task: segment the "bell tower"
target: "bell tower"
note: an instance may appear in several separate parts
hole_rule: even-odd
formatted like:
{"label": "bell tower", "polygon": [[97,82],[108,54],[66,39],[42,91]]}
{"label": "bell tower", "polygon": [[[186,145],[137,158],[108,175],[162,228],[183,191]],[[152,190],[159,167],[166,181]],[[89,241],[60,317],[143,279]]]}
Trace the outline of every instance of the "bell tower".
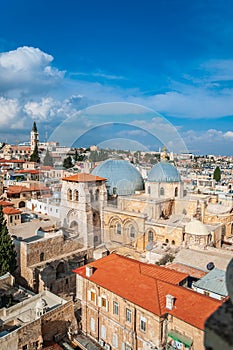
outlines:
{"label": "bell tower", "polygon": [[33,126],[31,131],[30,144],[31,149],[31,153],[33,152],[37,144],[38,147],[39,138],[39,134],[37,128],[36,123],[34,120]]}

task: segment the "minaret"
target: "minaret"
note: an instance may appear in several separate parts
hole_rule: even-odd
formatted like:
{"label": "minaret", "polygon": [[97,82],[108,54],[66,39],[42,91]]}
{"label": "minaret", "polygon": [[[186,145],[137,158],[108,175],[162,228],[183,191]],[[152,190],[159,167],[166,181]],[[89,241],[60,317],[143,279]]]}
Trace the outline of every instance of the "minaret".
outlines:
{"label": "minaret", "polygon": [[30,147],[31,145],[31,154],[34,150],[36,145],[38,145],[39,140],[39,136],[36,124],[36,122],[34,121],[31,133],[31,142]]}

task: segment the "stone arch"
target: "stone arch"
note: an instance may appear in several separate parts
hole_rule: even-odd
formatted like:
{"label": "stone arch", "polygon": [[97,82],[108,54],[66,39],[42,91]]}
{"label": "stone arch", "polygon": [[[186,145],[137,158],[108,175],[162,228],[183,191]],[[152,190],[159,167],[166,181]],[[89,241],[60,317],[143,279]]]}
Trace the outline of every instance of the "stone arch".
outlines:
{"label": "stone arch", "polygon": [[122,231],[122,221],[119,217],[115,216],[113,217],[109,220],[109,223],[110,233],[113,234],[121,235]]}
{"label": "stone arch", "polygon": [[24,208],[26,205],[25,201],[20,201],[18,205],[19,208]]}
{"label": "stone arch", "polygon": [[78,227],[78,222],[76,220],[72,220],[74,221],[71,221],[70,225],[69,225],[71,229],[76,229],[77,231]]}
{"label": "stone arch", "polygon": [[59,263],[56,268],[56,279],[58,279],[64,277],[64,275],[66,271],[65,267],[65,263],[63,261],[59,262]]}
{"label": "stone arch", "polygon": [[78,210],[72,209],[68,211],[67,216],[67,224],[70,228],[71,223],[74,221],[78,222],[77,221],[78,215],[77,211]]}
{"label": "stone arch", "polygon": [[135,220],[129,219],[127,219],[123,221],[123,226],[124,234],[131,240],[135,239],[138,234],[138,230],[139,232],[138,226]]}

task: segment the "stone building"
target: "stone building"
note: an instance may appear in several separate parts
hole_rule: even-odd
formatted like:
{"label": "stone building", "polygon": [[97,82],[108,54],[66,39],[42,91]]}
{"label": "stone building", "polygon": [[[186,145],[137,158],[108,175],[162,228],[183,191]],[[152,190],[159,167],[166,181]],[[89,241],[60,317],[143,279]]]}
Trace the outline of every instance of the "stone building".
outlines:
{"label": "stone building", "polygon": [[185,287],[188,275],[161,267],[147,264],[115,254],[111,254],[86,266],[79,268],[74,271],[77,275],[77,292],[76,297],[82,301],[82,333],[108,349],[114,348],[119,349],[170,349],[177,348],[182,349],[203,350],[204,323],[208,316],[220,306],[221,302],[195,292]]}
{"label": "stone building", "polygon": [[44,291],[37,296],[22,288],[14,286],[14,281],[10,275],[0,276],[0,295],[6,295],[11,296],[12,305],[1,305],[0,310],[0,348],[11,350],[22,350],[41,349],[46,342],[55,340],[58,341],[69,333],[77,331],[77,325],[72,301],[67,301],[48,291]]}
{"label": "stone building", "polygon": [[83,248],[83,242],[78,236],[67,231],[55,229],[54,227],[49,227],[37,229],[37,235],[32,236],[24,239],[14,236],[14,241],[17,257],[18,272],[29,288],[35,292],[40,292],[47,289],[57,294],[69,295],[75,292],[75,278],[72,271],[78,264],[80,266],[85,264],[89,256],[90,252]]}
{"label": "stone building", "polygon": [[61,203],[60,214],[63,225],[68,227],[79,233],[79,235],[83,238],[85,247],[93,247],[103,243],[103,209],[107,199],[107,194],[105,184],[106,179],[99,176],[83,173],[79,173],[79,174],[68,176],[62,179],[63,181],[61,193]]}

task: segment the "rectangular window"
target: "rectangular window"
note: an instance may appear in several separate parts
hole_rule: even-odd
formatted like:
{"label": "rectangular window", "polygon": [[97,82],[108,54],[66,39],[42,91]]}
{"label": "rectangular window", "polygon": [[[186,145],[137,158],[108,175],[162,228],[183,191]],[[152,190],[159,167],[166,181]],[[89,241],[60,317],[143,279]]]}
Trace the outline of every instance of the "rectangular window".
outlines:
{"label": "rectangular window", "polygon": [[107,308],[107,302],[106,298],[102,297],[101,302],[102,300],[101,305],[102,303],[102,307]]}
{"label": "rectangular window", "polygon": [[101,338],[105,340],[106,338],[106,328],[103,324],[101,327]]}
{"label": "rectangular window", "polygon": [[113,333],[112,340],[112,345],[114,348],[118,348],[118,338],[117,334]]}
{"label": "rectangular window", "polygon": [[94,302],[95,302],[96,298],[96,296],[95,292],[91,291],[91,301]]}
{"label": "rectangular window", "polygon": [[95,320],[96,319],[92,318],[90,320],[90,327],[92,332],[95,332]]}
{"label": "rectangular window", "polygon": [[132,311],[130,309],[126,308],[126,321],[130,323],[131,323],[132,319]]}
{"label": "rectangular window", "polygon": [[113,305],[113,314],[118,315],[119,313],[119,306],[118,302],[115,302],[114,300]]}
{"label": "rectangular window", "polygon": [[144,332],[146,331],[146,318],[141,316],[140,319],[140,330]]}

